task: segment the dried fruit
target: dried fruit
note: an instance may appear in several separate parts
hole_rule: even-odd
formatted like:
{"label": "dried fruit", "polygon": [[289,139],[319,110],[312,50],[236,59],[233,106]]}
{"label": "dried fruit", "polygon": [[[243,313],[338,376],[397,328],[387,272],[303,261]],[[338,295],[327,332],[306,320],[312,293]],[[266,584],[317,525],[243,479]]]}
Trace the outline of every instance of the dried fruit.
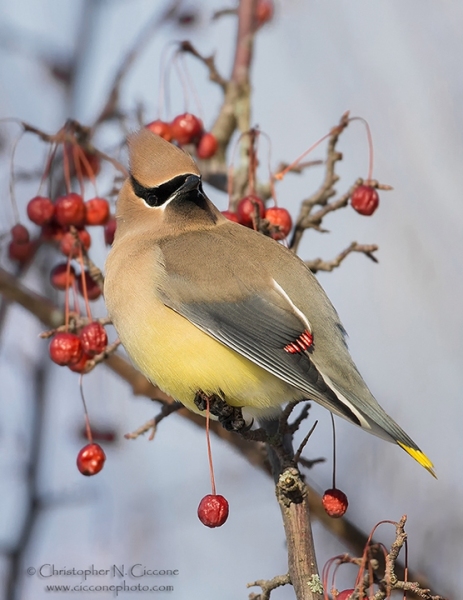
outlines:
{"label": "dried fruit", "polygon": [[222,214],[229,220],[233,222],[239,223],[239,221],[238,217],[236,213],[228,210],[224,210],[226,211],[222,211]]}
{"label": "dried fruit", "polygon": [[352,194],[351,201],[352,207],[360,214],[367,216],[371,216],[376,210],[379,204],[379,196],[375,188],[367,185],[361,185],[356,188]]}
{"label": "dried fruit", "polygon": [[203,159],[208,159],[212,157],[216,153],[218,146],[218,142],[215,136],[211,133],[204,133],[199,141],[197,148],[197,154],[198,158]]}
{"label": "dried fruit", "polygon": [[96,197],[85,202],[86,212],[85,221],[86,225],[94,225],[98,226],[101,225],[105,225],[108,221],[110,217],[110,209],[108,201],[105,198]]}
{"label": "dried fruit", "polygon": [[148,123],[145,127],[157,135],[170,142],[172,139],[172,129],[170,124],[158,119],[152,122]]}
{"label": "dried fruit", "polygon": [[75,271],[74,267],[70,264],[69,274],[67,270],[67,263],[60,263],[53,268],[50,274],[50,279],[51,285],[55,288],[59,290],[65,290],[71,286],[75,278]]}
{"label": "dried fruit", "polygon": [[239,201],[237,208],[237,213],[238,219],[241,224],[252,228],[254,225],[256,210],[261,219],[265,214],[265,206],[263,200],[255,194],[250,194]]}
{"label": "dried fruit", "polygon": [[36,196],[30,200],[27,206],[27,214],[30,221],[40,226],[50,223],[54,215],[55,208],[51,200],[47,197]]}
{"label": "dried fruit", "polygon": [[220,527],[226,522],[229,512],[229,505],[227,500],[221,495],[208,494],[202,499],[198,507],[198,517],[203,524],[211,528]]}
{"label": "dried fruit", "polygon": [[348,506],[348,500],[346,495],[340,490],[336,488],[332,488],[325,491],[322,499],[322,503],[326,513],[331,517],[336,518],[342,517],[347,510]]}
{"label": "dried fruit", "polygon": [[30,241],[30,237],[29,232],[25,226],[21,224],[17,224],[12,227],[11,231],[12,241],[18,244],[26,244]]}
{"label": "dried fruit", "polygon": [[81,473],[86,476],[92,476],[100,472],[103,468],[106,456],[100,445],[96,443],[90,443],[83,447],[79,452],[77,458],[77,467],[80,472]]}
{"label": "dried fruit", "polygon": [[81,245],[83,250],[87,251],[91,244],[91,236],[85,229],[81,229],[77,231],[77,237],[80,242],[77,241],[74,234],[69,231],[63,234],[60,243],[60,251],[66,256],[75,258],[79,256],[79,242]]}
{"label": "dried fruit", "polygon": [[185,113],[178,116],[172,121],[171,125],[172,137],[181,145],[198,142],[203,132],[203,125],[200,119],[190,113]]}
{"label": "dried fruit", "polygon": [[83,350],[88,356],[92,357],[103,352],[107,346],[108,340],[106,331],[103,325],[95,321],[84,326],[80,334]]}
{"label": "dried fruit", "polygon": [[[94,300],[98,299],[101,295],[102,291],[99,285],[92,278],[86,270],[84,273],[87,295],[88,300]],[[84,292],[82,280],[82,276],[77,278],[78,289],[80,294],[84,296]]]}
{"label": "dried fruit", "polygon": [[110,246],[113,242],[117,224],[115,217],[111,216],[104,228],[104,231],[105,243]]}
{"label": "dried fruit", "polygon": [[271,233],[271,237],[276,240],[281,240],[287,237],[292,228],[292,219],[290,214],[285,208],[275,207],[268,208],[265,213],[265,217],[274,228]]}
{"label": "dried fruit", "polygon": [[85,204],[82,197],[76,193],[70,193],[57,198],[55,205],[55,216],[56,220],[60,225],[65,226],[73,225],[77,227],[82,227],[85,222]]}
{"label": "dried fruit", "polygon": [[352,589],[348,589],[341,591],[335,598],[335,600],[349,600],[354,592],[356,590]]}
{"label": "dried fruit", "polygon": [[73,363],[77,363],[81,358],[83,351],[81,341],[77,335],[67,332],[58,332],[51,341],[49,348],[50,357],[55,363],[61,366],[67,366]]}

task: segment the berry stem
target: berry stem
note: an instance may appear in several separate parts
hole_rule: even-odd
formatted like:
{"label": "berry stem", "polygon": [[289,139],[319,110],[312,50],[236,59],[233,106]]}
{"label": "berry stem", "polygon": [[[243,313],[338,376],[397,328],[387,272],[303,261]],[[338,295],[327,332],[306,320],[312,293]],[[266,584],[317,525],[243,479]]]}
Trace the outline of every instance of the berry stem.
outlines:
{"label": "berry stem", "polygon": [[84,186],[83,175],[81,165],[79,158],[79,152],[80,148],[76,144],[72,144],[71,149],[72,147],[72,154],[76,176],[79,184],[81,197],[84,197],[85,190]]}
{"label": "berry stem", "polygon": [[336,438],[335,423],[333,414],[330,411],[331,422],[332,422],[333,444],[333,463],[332,484],[332,488],[336,490]]}
{"label": "berry stem", "polygon": [[83,391],[83,374],[81,374],[79,378],[79,385],[81,397],[84,409],[85,423],[87,439],[88,439],[89,443],[93,444],[93,438],[91,430],[89,418],[87,408]]}
{"label": "berry stem", "polygon": [[70,170],[69,159],[68,155],[66,151],[66,144],[67,143],[63,142],[63,164],[64,176],[66,188],[68,194],[71,193],[71,183]]}
{"label": "berry stem", "polygon": [[[65,329],[66,333],[68,331],[69,321],[69,285],[67,285],[65,292]],[[66,267],[66,280],[68,283],[70,279],[71,257],[71,256],[68,256]]]}
{"label": "berry stem", "polygon": [[367,181],[371,180],[373,175],[374,155],[374,149],[372,136],[370,127],[367,121],[362,117],[353,117],[348,119],[350,122],[355,120],[359,120],[365,125],[366,129],[368,143],[369,149],[369,163]]}
{"label": "berry stem", "polygon": [[209,465],[211,482],[212,495],[216,496],[216,490],[214,473],[213,466],[211,447],[210,436],[210,409],[209,398],[206,398],[207,407],[206,410],[206,432],[207,448]]}
{"label": "berry stem", "polygon": [[197,110],[197,114],[204,124],[204,112],[202,106],[202,104],[191,76],[186,64],[185,55],[183,51],[179,49],[176,53],[178,60],[179,65],[182,67],[186,81],[193,97]]}
{"label": "berry stem", "polygon": [[15,223],[20,223],[20,217],[15,194],[15,184],[14,163],[14,159],[17,147],[25,131],[21,131],[14,141],[12,148],[10,166],[10,173],[9,184],[10,198],[13,210]]}
{"label": "berry stem", "polygon": [[50,146],[45,166],[40,182],[38,191],[36,195],[39,196],[41,195],[45,182],[49,176],[51,171],[51,167],[58,147],[55,143]]}
{"label": "berry stem", "polygon": [[187,113],[189,112],[189,94],[188,83],[184,73],[183,73],[178,60],[178,51],[173,54],[170,61],[173,65],[180,81],[183,93],[184,101],[184,112]]}
{"label": "berry stem", "polygon": [[[85,153],[81,147],[75,144],[74,149],[75,153],[74,157],[75,161],[79,164],[80,169],[80,161],[81,161],[84,167],[88,177],[92,183],[95,191],[95,195],[98,196],[97,184],[94,172],[89,162]],[[83,181],[81,184],[81,195],[84,196]],[[77,157],[79,160],[76,160]]]}
{"label": "berry stem", "polygon": [[288,172],[298,165],[301,160],[321,143],[326,139],[332,135],[332,131],[330,131],[311,146],[304,152],[294,161],[281,171],[273,176],[275,180],[276,179],[280,181],[283,179],[287,172]]}

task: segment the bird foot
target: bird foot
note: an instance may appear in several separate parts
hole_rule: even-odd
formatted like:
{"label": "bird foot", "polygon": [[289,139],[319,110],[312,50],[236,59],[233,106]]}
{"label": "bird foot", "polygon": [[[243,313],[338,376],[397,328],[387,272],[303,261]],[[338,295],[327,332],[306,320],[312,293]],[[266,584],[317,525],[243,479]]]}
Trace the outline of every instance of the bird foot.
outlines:
{"label": "bird foot", "polygon": [[227,404],[225,400],[219,396],[215,394],[209,396],[204,392],[200,390],[195,395],[194,403],[200,411],[205,411],[209,402],[209,409],[211,414],[217,417],[222,426],[229,431],[246,431],[253,425],[247,426],[240,407],[234,407]]}

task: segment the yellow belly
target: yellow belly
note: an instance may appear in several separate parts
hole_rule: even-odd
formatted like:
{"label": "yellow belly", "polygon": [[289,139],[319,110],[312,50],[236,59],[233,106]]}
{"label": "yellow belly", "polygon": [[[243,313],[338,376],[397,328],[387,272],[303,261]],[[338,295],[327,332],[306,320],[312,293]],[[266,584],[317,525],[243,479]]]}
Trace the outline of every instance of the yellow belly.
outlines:
{"label": "yellow belly", "polygon": [[[251,416],[271,416],[281,404],[293,399],[302,398],[303,394],[283,382],[260,367],[215,340],[200,330],[186,319],[157,301],[155,309],[147,313],[143,308],[147,304],[141,303],[138,310],[127,311],[123,316],[117,313],[112,317],[122,342],[133,362],[147,377],[164,391],[197,413],[194,398],[197,391],[201,390],[207,394],[222,394],[229,405],[247,408],[246,413]],[[149,303],[153,309],[153,302]]]}

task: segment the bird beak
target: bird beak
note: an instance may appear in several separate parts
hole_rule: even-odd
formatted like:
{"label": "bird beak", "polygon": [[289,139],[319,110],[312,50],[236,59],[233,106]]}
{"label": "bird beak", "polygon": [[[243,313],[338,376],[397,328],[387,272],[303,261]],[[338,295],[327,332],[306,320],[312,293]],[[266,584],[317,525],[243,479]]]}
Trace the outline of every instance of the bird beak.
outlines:
{"label": "bird beak", "polygon": [[177,191],[176,195],[187,195],[191,192],[195,190],[201,191],[201,178],[198,176],[193,174],[188,176],[185,182]]}

